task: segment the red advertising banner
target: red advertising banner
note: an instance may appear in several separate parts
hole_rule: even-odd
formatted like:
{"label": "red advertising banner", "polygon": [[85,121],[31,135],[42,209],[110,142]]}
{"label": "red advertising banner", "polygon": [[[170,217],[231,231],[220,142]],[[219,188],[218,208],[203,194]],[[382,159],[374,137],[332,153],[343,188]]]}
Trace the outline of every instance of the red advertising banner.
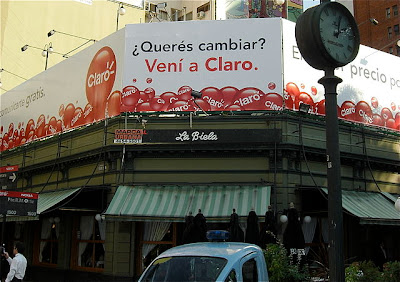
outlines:
{"label": "red advertising banner", "polygon": [[18,165],[13,165],[15,166],[6,166],[0,167],[0,173],[2,173],[13,172],[18,171]]}

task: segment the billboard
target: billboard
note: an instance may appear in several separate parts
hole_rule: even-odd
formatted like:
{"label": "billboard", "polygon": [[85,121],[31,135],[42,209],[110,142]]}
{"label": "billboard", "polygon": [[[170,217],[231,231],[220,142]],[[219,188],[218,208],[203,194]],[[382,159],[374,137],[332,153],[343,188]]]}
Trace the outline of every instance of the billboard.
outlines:
{"label": "billboard", "polygon": [[[302,58],[295,42],[295,23],[279,18],[213,21],[198,21],[137,24],[129,25],[2,95],[0,109],[0,151],[7,150],[26,143],[118,115],[122,112],[159,112],[200,111],[199,106],[206,111],[241,111],[298,109],[300,103],[310,104],[313,114],[324,114],[324,89],[318,82],[324,72],[312,69]],[[347,120],[399,130],[400,124],[399,101],[400,77],[392,66],[400,63],[397,57],[362,46],[356,60],[347,66],[336,70],[336,74],[344,80],[338,87],[338,116]],[[195,100],[191,96],[191,90],[201,91],[202,97]]]}
{"label": "billboard", "polygon": [[[400,130],[400,74],[394,66],[400,65],[400,58],[365,46],[360,46],[359,55],[349,64],[335,70],[335,75],[343,79],[343,82],[339,84],[337,89],[338,113],[338,118],[369,125],[382,127],[393,130]],[[283,30],[284,84],[285,100],[288,108],[297,110],[301,102],[311,105],[310,113],[324,115],[325,110],[324,87],[317,81],[324,76],[324,72],[310,67],[302,58],[295,39],[295,24],[288,21],[283,21]]]}

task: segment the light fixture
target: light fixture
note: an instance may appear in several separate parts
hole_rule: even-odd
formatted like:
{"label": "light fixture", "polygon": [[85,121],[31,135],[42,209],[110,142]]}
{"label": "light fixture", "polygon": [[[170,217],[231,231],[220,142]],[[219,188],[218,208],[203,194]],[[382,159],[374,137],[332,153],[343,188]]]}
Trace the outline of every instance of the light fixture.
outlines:
{"label": "light fixture", "polygon": [[60,218],[59,217],[55,217],[54,219],[54,223],[58,224],[60,222]]}
{"label": "light fixture", "polygon": [[126,14],[126,10],[123,6],[122,4],[118,11],[119,15],[123,16],[124,15]]}
{"label": "light fixture", "polygon": [[52,45],[51,41],[49,44],[45,44],[44,48],[41,48],[33,46],[26,44],[25,45],[21,47],[21,51],[23,52],[27,50],[29,46],[30,47],[36,49],[38,49],[42,51],[42,53],[41,51],[42,56],[46,58],[45,66],[45,70],[47,69],[48,57],[48,55],[53,53],[58,54],[63,56],[66,54],[60,54],[62,53],[55,52],[52,46]]}
{"label": "light fixture", "polygon": [[287,216],[283,214],[283,215],[280,216],[280,222],[282,223],[286,223],[288,221],[288,217]]}
{"label": "light fixture", "polygon": [[95,220],[99,222],[101,222],[105,220],[105,215],[97,214],[95,216]]}
{"label": "light fixture", "polygon": [[370,20],[369,18],[370,22],[374,24],[374,25],[378,25],[379,24],[378,20],[377,20],[374,18],[370,18]]}
{"label": "light fixture", "polygon": [[193,96],[193,101],[199,109],[201,109],[203,113],[207,116],[209,116],[209,114],[207,114],[204,110],[196,101],[196,99],[201,99],[202,95],[203,94],[199,91],[192,90],[191,93],[192,98]]}
{"label": "light fixture", "polygon": [[364,24],[368,22],[372,23],[374,25],[378,25],[379,23],[380,22],[376,19],[374,18],[370,18],[362,22],[357,24],[358,28],[359,27]]}
{"label": "light fixture", "polygon": [[305,216],[304,219],[305,224],[306,223],[310,223],[311,221],[311,217],[309,216]]}
{"label": "light fixture", "polygon": [[400,197],[398,197],[394,205],[396,210],[400,212]]}
{"label": "light fixture", "polygon": [[300,102],[299,108],[299,112],[306,113],[308,113],[310,109],[310,105],[309,104],[301,103]]}
{"label": "light fixture", "polygon": [[280,6],[284,4],[285,2],[285,0],[273,0],[273,1],[275,4]]}
{"label": "light fixture", "polygon": [[55,34],[56,33],[62,34],[65,35],[72,37],[73,37],[85,40],[93,41],[95,42],[96,40],[95,39],[91,39],[79,36],[64,32],[58,31],[57,31],[53,29],[54,30],[50,30],[47,35],[49,36],[47,37],[49,37]]}

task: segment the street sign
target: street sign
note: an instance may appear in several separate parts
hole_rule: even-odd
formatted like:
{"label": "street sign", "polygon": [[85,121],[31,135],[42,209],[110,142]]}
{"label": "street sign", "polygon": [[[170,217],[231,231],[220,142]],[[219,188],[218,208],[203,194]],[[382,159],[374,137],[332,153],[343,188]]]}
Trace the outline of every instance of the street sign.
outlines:
{"label": "street sign", "polygon": [[0,190],[0,214],[19,216],[37,216],[37,203],[39,194],[37,193],[22,192],[12,191]]}
{"label": "street sign", "polygon": [[17,177],[18,165],[13,165],[15,166],[8,166],[0,167],[0,189],[12,189],[16,188],[17,184]]}

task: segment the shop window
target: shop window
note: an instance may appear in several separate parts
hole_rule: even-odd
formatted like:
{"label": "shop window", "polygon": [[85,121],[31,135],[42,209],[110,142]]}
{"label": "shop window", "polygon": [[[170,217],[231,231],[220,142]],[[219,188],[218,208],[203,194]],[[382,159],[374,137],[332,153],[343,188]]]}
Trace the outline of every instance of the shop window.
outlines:
{"label": "shop window", "polygon": [[105,249],[105,232],[106,222],[101,220],[99,221],[95,220],[94,214],[87,216],[82,216],[77,220],[74,221],[73,236],[73,241],[72,260],[71,264],[73,269],[83,269],[89,271],[102,271],[104,267]]}
{"label": "shop window", "polygon": [[386,18],[390,18],[391,13],[390,8],[386,8]]}
{"label": "shop window", "polygon": [[399,35],[400,33],[399,28],[399,24],[396,24],[396,26],[395,24],[393,28],[395,35]]}
{"label": "shop window", "polygon": [[38,264],[42,264],[52,266],[56,266],[58,258],[58,245],[59,231],[60,223],[59,218],[55,219],[52,217],[48,218],[44,218],[41,222],[40,231],[40,236],[36,244],[39,248],[34,251],[34,263]]}
{"label": "shop window", "polygon": [[176,223],[164,222],[144,222],[142,225],[142,232],[140,246],[141,255],[142,261],[141,270],[148,266],[156,257],[164,251],[172,247],[176,246]]}
{"label": "shop window", "polygon": [[398,6],[396,5],[395,4],[392,8],[393,12],[393,16],[398,16]]}

